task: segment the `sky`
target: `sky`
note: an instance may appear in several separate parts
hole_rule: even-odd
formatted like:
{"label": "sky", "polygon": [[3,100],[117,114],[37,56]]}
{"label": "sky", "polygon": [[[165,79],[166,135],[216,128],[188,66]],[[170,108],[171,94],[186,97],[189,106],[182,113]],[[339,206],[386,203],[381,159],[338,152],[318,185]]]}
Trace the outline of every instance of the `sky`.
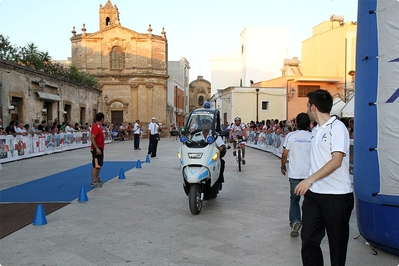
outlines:
{"label": "sky", "polygon": [[[119,8],[121,25],[139,33],[147,33],[148,25],[152,24],[153,34],[160,35],[164,26],[168,43],[169,61],[177,61],[184,57],[190,62],[190,81],[195,80],[200,75],[211,82],[210,67],[211,56],[233,54],[234,50],[240,47],[240,34],[245,27],[289,27],[291,34],[291,46],[287,54],[288,58],[297,57],[301,58],[301,42],[311,37],[313,27],[330,18],[332,14],[344,16],[346,22],[357,21],[357,0],[199,0],[111,0],[112,4]],[[0,34],[8,36],[11,43],[17,46],[24,46],[29,43],[35,43],[41,51],[48,51],[50,56],[56,60],[65,60],[71,56],[71,28],[75,25],[77,33],[80,33],[84,22],[88,33],[93,33],[99,31],[99,4],[105,5],[108,0],[0,0]]]}

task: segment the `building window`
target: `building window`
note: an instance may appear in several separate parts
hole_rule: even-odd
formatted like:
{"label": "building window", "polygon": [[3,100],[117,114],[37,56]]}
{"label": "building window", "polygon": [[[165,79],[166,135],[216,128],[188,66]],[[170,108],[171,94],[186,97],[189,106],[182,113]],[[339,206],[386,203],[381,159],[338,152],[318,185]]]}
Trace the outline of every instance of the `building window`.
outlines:
{"label": "building window", "polygon": [[319,85],[298,85],[298,97],[307,97],[308,93],[321,89]]}
{"label": "building window", "polygon": [[262,101],[261,106],[262,110],[264,111],[268,111],[270,107],[269,101]]}
{"label": "building window", "polygon": [[124,67],[124,55],[121,48],[119,46],[115,46],[112,50],[110,55],[111,57],[111,69],[123,69]]}

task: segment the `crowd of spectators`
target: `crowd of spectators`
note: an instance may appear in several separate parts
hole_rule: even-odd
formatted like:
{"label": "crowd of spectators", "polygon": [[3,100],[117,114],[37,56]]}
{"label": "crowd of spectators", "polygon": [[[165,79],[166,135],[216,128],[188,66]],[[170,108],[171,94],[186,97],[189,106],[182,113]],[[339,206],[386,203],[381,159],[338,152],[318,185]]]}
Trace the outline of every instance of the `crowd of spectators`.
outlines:
{"label": "crowd of spectators", "polygon": [[[43,121],[36,120],[31,125],[12,120],[7,127],[4,127],[0,118],[0,135],[12,135],[14,136],[21,135],[25,136],[31,134],[51,134],[62,133],[85,132],[90,132],[91,126],[89,123],[78,123],[62,122],[61,124],[56,120],[52,121],[41,120]],[[260,133],[264,133],[268,134],[273,133],[284,136],[290,132],[297,129],[295,118],[290,120],[267,119],[260,122],[251,121],[246,124],[247,128],[247,132],[249,140],[256,143]],[[128,123],[126,127],[123,122],[121,124],[114,126],[114,124],[104,124],[103,127],[104,131],[112,134],[113,139],[124,140],[133,139],[134,135],[132,123]],[[354,118],[341,118],[340,120],[345,124],[348,129],[350,138],[353,139],[354,135]],[[173,124],[170,129],[170,133],[179,132],[179,126]],[[231,125],[227,122],[222,125],[222,130],[229,131]],[[170,134],[172,139],[177,134]],[[180,127],[184,129],[184,124]]]}
{"label": "crowd of spectators", "polygon": [[[254,122],[256,121],[251,121],[246,124],[247,128],[247,133],[248,139],[252,142],[256,143],[261,133],[269,134],[273,133],[278,135],[283,136],[293,131],[297,130],[297,126],[296,119],[294,118],[289,120],[270,119]],[[340,120],[345,124],[348,130],[350,138],[353,139],[354,137],[354,118],[341,118]],[[229,131],[233,123],[230,124],[227,122],[222,125],[222,131]],[[311,127],[315,126],[317,122],[312,122]]]}
{"label": "crowd of spectators", "polygon": [[254,142],[255,144],[258,140],[258,138],[261,133],[269,134],[273,133],[279,135],[284,136],[290,132],[295,131],[297,127],[295,119],[289,120],[268,119],[267,120],[263,120],[260,122],[251,121],[251,122],[247,124],[248,137],[250,141]]}
{"label": "crowd of spectators", "polygon": [[51,121],[52,120],[45,121],[47,120],[38,121],[40,120],[35,120],[32,125],[28,124],[24,124],[19,121],[12,120],[4,130],[2,124],[0,124],[0,135],[11,135],[15,136],[19,135],[26,136],[30,134],[32,135],[37,134],[37,135],[46,134],[69,133],[78,132],[90,132],[91,125],[88,123],[82,124],[84,123],[75,123],[73,126],[72,123],[67,122],[63,122],[60,125],[57,120]]}

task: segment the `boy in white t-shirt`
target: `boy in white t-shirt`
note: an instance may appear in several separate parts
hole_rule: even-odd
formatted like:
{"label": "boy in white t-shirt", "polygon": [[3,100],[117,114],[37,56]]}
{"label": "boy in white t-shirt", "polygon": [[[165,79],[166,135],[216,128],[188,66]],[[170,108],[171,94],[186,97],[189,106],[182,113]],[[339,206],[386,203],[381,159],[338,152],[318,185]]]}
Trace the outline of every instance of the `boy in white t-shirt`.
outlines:
{"label": "boy in white t-shirt", "polygon": [[[297,114],[296,120],[298,124],[298,130],[288,133],[283,144],[283,148],[284,148],[281,159],[281,173],[288,176],[290,184],[290,199],[289,218],[291,230],[290,234],[293,238],[299,236],[299,230],[302,225],[300,205],[299,204],[301,197],[295,194],[294,191],[295,187],[303,180],[308,177],[310,168],[310,145],[311,141],[310,120],[308,114],[304,113]],[[287,159],[289,161],[288,168],[288,172],[286,168]]]}

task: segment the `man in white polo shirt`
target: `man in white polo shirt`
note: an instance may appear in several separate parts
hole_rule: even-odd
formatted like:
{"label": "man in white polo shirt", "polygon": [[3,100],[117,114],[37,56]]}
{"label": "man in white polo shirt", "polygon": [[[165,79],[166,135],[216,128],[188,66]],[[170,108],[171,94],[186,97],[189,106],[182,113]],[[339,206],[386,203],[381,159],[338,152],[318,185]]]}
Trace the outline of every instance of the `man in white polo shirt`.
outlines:
{"label": "man in white polo shirt", "polygon": [[327,232],[330,251],[331,265],[345,265],[349,235],[349,222],[354,204],[353,188],[349,176],[349,150],[350,144],[348,131],[345,125],[335,117],[330,116],[333,100],[331,94],[325,90],[316,90],[308,94],[308,113],[311,120],[317,122],[317,126],[313,128],[311,144],[309,177],[298,184],[294,191],[296,195],[305,195],[302,207],[303,217],[303,226],[301,231],[302,245],[301,253],[303,265],[324,265],[322,251],[319,245]]}
{"label": "man in white polo shirt", "polygon": [[155,117],[152,117],[150,124],[149,122],[148,130],[149,144],[148,151],[148,155],[151,155],[151,158],[156,158],[157,148],[159,139],[159,133],[160,129],[156,119]]}
{"label": "man in white polo shirt", "polygon": [[[288,133],[283,144],[283,148],[284,148],[281,159],[281,173],[288,176],[290,184],[290,199],[289,218],[291,230],[289,235],[292,237],[299,237],[299,230],[302,225],[300,205],[299,205],[301,197],[295,194],[294,191],[295,187],[303,180],[308,177],[310,168],[310,144],[312,135],[310,129],[310,120],[308,114],[304,113],[301,113],[296,116],[296,121],[298,126],[298,130]],[[288,172],[286,168],[287,159],[289,161],[288,168]]]}

